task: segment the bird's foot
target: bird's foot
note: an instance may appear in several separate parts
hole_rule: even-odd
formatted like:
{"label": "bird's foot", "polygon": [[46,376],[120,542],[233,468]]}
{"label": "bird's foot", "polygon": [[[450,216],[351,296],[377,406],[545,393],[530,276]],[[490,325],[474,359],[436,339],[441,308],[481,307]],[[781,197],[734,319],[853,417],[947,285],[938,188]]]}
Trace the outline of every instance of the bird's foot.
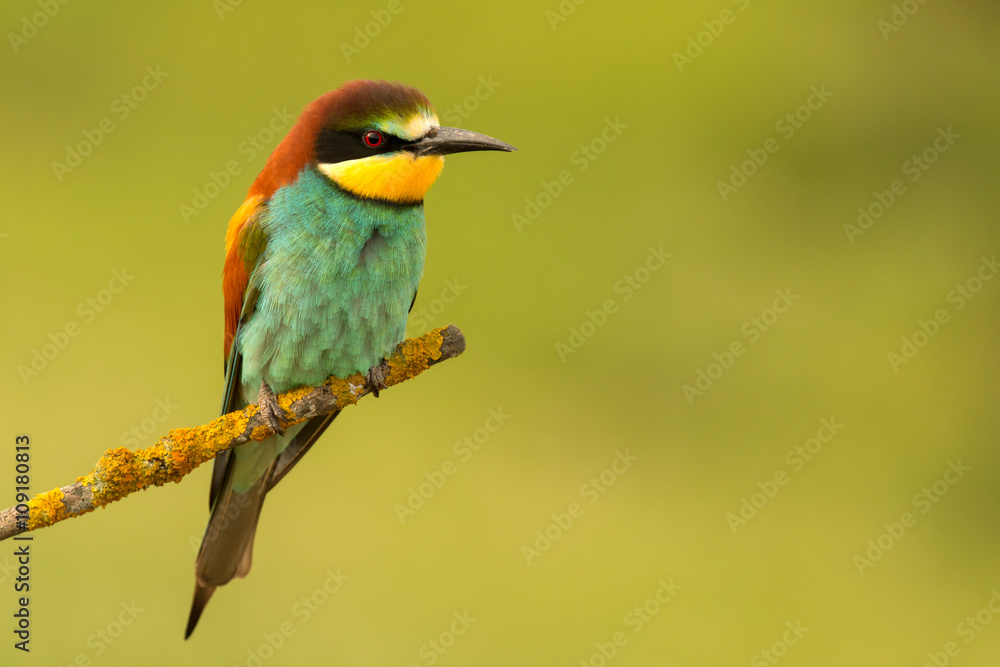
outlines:
{"label": "bird's foot", "polygon": [[276,435],[284,435],[284,428],[281,427],[280,420],[286,418],[287,414],[280,406],[274,393],[266,382],[262,382],[259,392],[258,399],[258,405],[261,415]]}
{"label": "bird's foot", "polygon": [[379,397],[379,391],[386,388],[385,379],[385,374],[382,369],[382,365],[379,364],[368,369],[366,375],[369,387],[373,395],[377,398]]}

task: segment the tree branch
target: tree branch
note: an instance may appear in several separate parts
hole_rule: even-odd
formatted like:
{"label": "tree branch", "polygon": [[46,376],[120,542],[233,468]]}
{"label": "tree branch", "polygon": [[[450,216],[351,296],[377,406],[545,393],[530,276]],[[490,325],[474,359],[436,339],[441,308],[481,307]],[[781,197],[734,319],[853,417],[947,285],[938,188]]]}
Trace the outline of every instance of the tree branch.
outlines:
{"label": "tree branch", "polygon": [[[178,482],[195,468],[226,450],[252,440],[261,441],[274,434],[255,404],[238,411],[224,415],[204,426],[172,430],[152,445],[134,452],[122,447],[107,450],[90,473],[70,485],[39,494],[26,503],[0,511],[0,540],[51,525],[62,520],[82,515],[151,486],[161,486],[167,482]],[[457,327],[451,325],[402,342],[381,366],[387,388],[415,377],[433,365],[461,354],[465,348],[465,338]],[[329,377],[321,386],[295,388],[278,396],[279,405],[293,418],[280,424],[285,428],[323,414],[338,412],[371,392],[364,375],[356,374],[346,378]]]}

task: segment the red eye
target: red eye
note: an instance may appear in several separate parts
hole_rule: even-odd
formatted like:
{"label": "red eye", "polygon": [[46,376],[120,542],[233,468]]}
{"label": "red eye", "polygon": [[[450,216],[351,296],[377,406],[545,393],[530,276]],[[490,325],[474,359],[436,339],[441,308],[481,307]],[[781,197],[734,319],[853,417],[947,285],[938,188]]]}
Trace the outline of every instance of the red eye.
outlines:
{"label": "red eye", "polygon": [[384,143],[384,138],[382,134],[376,131],[368,131],[363,136],[363,140],[366,146],[370,148],[374,148],[378,147]]}

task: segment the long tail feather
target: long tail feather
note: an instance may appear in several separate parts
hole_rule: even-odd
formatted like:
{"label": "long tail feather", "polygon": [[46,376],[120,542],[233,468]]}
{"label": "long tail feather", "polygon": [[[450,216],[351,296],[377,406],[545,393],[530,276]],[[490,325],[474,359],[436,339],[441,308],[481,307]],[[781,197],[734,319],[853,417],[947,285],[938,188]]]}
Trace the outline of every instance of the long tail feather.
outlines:
{"label": "long tail feather", "polygon": [[189,638],[198,622],[203,611],[215,590],[215,586],[210,586],[206,587],[196,582],[196,585],[193,602],[184,636],[185,640]]}
{"label": "long tail feather", "polygon": [[241,463],[239,457],[235,457],[213,509],[196,561],[196,587],[185,638],[189,637],[216,587],[227,583],[235,577],[245,577],[251,568],[253,542],[269,479],[275,462],[244,492],[237,492],[234,487]]}

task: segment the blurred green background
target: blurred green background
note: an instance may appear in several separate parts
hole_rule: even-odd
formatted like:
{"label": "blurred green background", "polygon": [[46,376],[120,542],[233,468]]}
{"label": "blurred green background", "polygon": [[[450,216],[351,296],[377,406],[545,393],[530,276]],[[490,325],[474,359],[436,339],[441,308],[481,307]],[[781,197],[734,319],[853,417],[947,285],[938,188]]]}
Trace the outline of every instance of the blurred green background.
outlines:
{"label": "blurred green background", "polygon": [[[999,250],[1000,9],[982,2],[790,2],[513,2],[479,5],[429,0],[363,3],[69,2],[9,0],[0,8],[3,142],[0,267],[3,283],[1,506],[13,504],[14,435],[31,434],[33,491],[69,484],[111,446],[148,444],[171,428],[202,424],[216,416],[222,388],[222,270],[224,226],[288,125],[282,118],[347,79],[388,78],[418,86],[437,106],[441,120],[516,144],[519,153],[454,156],[425,202],[430,248],[410,333],[453,322],[468,335],[467,354],[346,413],[266,504],[249,577],[218,590],[191,641],[181,640],[193,586],[193,560],[207,516],[208,465],[183,481],[37,533],[32,544],[32,653],[13,649],[13,542],[0,550],[2,664],[80,665],[852,665],[997,664],[1000,622],[987,607],[1000,584],[1000,455],[997,450],[1000,284],[987,263]],[[450,459],[457,470],[402,522],[397,509]],[[72,323],[79,330],[35,376],[19,370]],[[848,234],[862,207],[876,212],[893,201],[861,234]],[[116,295],[105,289],[122,270],[134,278]],[[67,148],[100,140],[75,166]],[[330,595],[323,586],[337,572],[348,578]],[[231,160],[239,167],[228,183],[218,175]]]}

